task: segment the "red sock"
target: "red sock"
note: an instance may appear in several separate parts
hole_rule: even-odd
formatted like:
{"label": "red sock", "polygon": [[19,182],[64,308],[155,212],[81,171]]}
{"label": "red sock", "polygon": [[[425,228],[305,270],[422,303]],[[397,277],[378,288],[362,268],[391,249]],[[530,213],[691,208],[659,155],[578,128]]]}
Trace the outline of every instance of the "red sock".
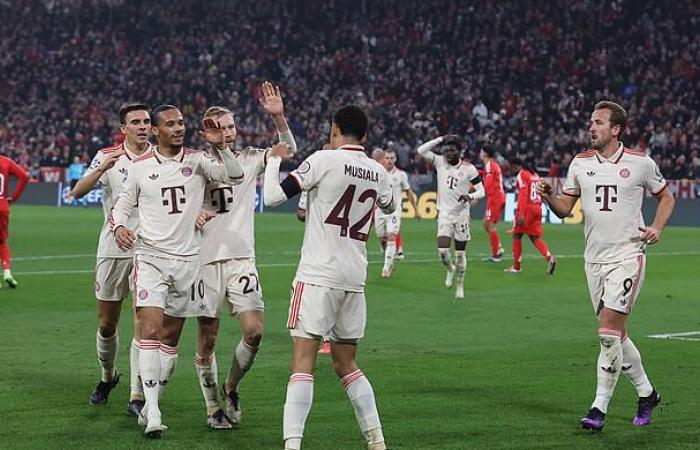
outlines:
{"label": "red sock", "polygon": [[541,239],[537,238],[533,239],[533,243],[538,250],[548,261],[551,257],[547,244]]}
{"label": "red sock", "polygon": [[514,263],[513,265],[514,269],[518,270],[521,268],[522,246],[522,239],[514,238],[512,244],[512,250],[514,259]]}
{"label": "red sock", "polygon": [[399,253],[403,252],[402,240],[401,233],[398,233],[396,239],[396,243],[397,253]]}
{"label": "red sock", "polygon": [[3,242],[0,246],[0,258],[2,261],[2,266],[3,270],[9,270],[11,265],[10,250],[9,246],[7,242]]}
{"label": "red sock", "polygon": [[501,247],[501,244],[498,232],[495,229],[489,232],[489,237],[490,239],[492,256],[497,256],[499,248]]}

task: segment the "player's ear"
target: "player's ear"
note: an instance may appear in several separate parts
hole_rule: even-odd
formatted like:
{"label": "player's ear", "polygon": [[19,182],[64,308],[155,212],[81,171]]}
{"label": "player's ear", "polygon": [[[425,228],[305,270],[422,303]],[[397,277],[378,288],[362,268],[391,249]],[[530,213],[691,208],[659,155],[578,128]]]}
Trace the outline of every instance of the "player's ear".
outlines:
{"label": "player's ear", "polygon": [[367,141],[367,134],[365,134],[365,136],[364,134],[360,140],[360,143],[363,144],[365,144]]}

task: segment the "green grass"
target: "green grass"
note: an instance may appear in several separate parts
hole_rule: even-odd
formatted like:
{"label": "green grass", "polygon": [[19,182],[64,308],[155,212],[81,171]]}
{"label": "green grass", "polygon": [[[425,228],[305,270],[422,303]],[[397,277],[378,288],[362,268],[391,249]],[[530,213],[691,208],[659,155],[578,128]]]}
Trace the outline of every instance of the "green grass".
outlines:
{"label": "green grass", "polygon": [[[632,427],[637,397],[629,382],[621,378],[602,435],[589,435],[576,427],[589,405],[595,390],[596,326],[583,274],[582,232],[579,226],[547,226],[545,238],[554,253],[561,256],[555,277],[544,276],[545,264],[527,241],[523,274],[515,276],[501,272],[510,261],[495,265],[479,262],[489,244],[479,222],[473,223],[465,301],[455,301],[443,284],[444,273],[434,250],[435,221],[405,220],[406,261],[399,263],[392,279],[380,279],[378,244],[372,238],[367,293],[369,313],[367,331],[359,351],[359,363],[373,384],[388,443],[392,449],[525,448],[571,449],[698,448],[697,413],[698,342],[646,338],[649,334],[700,330],[697,271],[700,229],[668,228],[659,244],[650,251],[646,281],[628,327],[642,353],[648,373],[666,401],[649,428]],[[13,272],[20,283],[18,290],[0,289],[0,448],[215,448],[264,449],[281,448],[281,424],[291,347],[285,326],[289,294],[303,229],[291,214],[266,214],[257,216],[258,263],[267,306],[265,341],[255,364],[241,386],[244,423],[233,433],[209,431],[205,424],[205,409],[193,367],[195,323],[187,323],[180,347],[180,360],[162,403],[163,418],[170,428],[162,441],[147,442],[133,419],[125,414],[128,391],[128,346],[131,333],[131,311],[124,308],[118,366],[125,376],[105,407],[90,407],[87,399],[99,376],[95,352],[96,323],[92,271],[101,211],[15,206],[12,213]],[[351,408],[326,356],[318,357],[314,404],[306,426],[305,449],[358,449],[364,446]],[[235,320],[225,318],[217,352],[222,378],[240,334]],[[60,259],[39,259],[62,254]]]}

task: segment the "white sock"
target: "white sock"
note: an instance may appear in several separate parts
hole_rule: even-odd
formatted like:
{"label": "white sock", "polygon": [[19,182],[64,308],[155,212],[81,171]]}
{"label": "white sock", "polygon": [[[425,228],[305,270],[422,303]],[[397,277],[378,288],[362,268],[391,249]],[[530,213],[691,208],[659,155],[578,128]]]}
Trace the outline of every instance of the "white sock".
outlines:
{"label": "white sock", "polygon": [[359,369],[341,378],[341,380],[354,409],[356,418],[362,432],[368,444],[376,444],[384,442],[384,438],[376,405],[374,393],[371,385],[360,369]]}
{"label": "white sock", "polygon": [[467,264],[466,255],[466,250],[455,250],[456,262],[455,266],[456,268],[456,282],[458,286],[463,285],[464,281]]}
{"label": "white sock", "polygon": [[385,256],[384,263],[383,271],[387,271],[391,269],[396,252],[396,241],[388,241],[386,245],[386,249],[384,255]]}
{"label": "white sock", "polygon": [[600,329],[599,333],[601,349],[597,363],[597,383],[596,396],[591,408],[598,408],[601,412],[607,413],[608,404],[612,396],[621,371],[623,357],[623,353],[621,343],[621,338],[618,332],[614,330]]}
{"label": "white sock", "polygon": [[209,416],[221,408],[220,407],[217,396],[218,369],[215,354],[213,354],[208,358],[203,358],[197,353],[194,361],[199,382],[205,401]]}
{"label": "white sock", "polygon": [[102,371],[101,380],[104,382],[109,382],[113,380],[116,370],[115,366],[119,345],[119,339],[118,330],[112,337],[104,337],[97,331],[96,344],[98,360]]}
{"label": "white sock", "polygon": [[648,378],[643,367],[640,353],[630,338],[626,336],[621,343],[623,354],[622,373],[627,377],[637,390],[639,397],[647,397],[651,395],[653,391],[653,387]]}
{"label": "white sock", "polygon": [[4,277],[6,278],[11,277],[11,270],[9,269],[4,269],[3,274]]}
{"label": "white sock", "polygon": [[160,341],[140,339],[139,348],[139,372],[141,375],[145,400],[145,407],[149,411],[159,410],[158,404],[159,396],[159,384],[161,367],[159,351],[160,345]]}
{"label": "white sock", "polygon": [[242,379],[253,364],[258,348],[256,347],[252,347],[245,343],[242,339],[236,348],[233,357],[233,361],[227,379],[227,385],[231,387],[235,390]]}
{"label": "white sock", "polygon": [[143,387],[139,375],[139,346],[138,341],[134,338],[132,338],[130,348],[130,400],[144,400],[143,391]]}
{"label": "white sock", "polygon": [[161,396],[166,386],[172,377],[177,359],[178,359],[177,348],[161,343],[159,351],[160,367],[160,376],[159,381],[160,387],[159,392],[159,396]]}
{"label": "white sock", "polygon": [[313,399],[314,378],[312,374],[294,373],[290,377],[287,389],[286,400],[284,407],[283,424],[283,435],[285,443],[285,449],[292,449],[297,450],[301,448],[301,444],[305,423],[312,405]]}
{"label": "white sock", "polygon": [[450,250],[448,249],[438,249],[441,260],[441,261],[447,268],[447,270],[451,272],[455,270],[455,269],[452,263],[451,258]]}

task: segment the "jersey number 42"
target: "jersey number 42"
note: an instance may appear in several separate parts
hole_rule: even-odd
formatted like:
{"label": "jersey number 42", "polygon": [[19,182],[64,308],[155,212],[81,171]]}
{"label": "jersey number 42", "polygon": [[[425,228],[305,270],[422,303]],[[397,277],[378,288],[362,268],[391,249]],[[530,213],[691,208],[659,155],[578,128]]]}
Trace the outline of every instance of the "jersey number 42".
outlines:
{"label": "jersey number 42", "polygon": [[[371,219],[374,210],[377,197],[377,191],[373,189],[368,189],[359,194],[355,201],[356,185],[350,184],[340,198],[324,222],[328,224],[340,226],[340,236],[345,237],[349,235],[350,238],[361,241],[367,241],[369,236],[369,230],[366,232],[361,231],[368,223]],[[350,213],[353,205],[362,204],[369,203],[369,207],[366,213],[354,224],[350,225]]]}

